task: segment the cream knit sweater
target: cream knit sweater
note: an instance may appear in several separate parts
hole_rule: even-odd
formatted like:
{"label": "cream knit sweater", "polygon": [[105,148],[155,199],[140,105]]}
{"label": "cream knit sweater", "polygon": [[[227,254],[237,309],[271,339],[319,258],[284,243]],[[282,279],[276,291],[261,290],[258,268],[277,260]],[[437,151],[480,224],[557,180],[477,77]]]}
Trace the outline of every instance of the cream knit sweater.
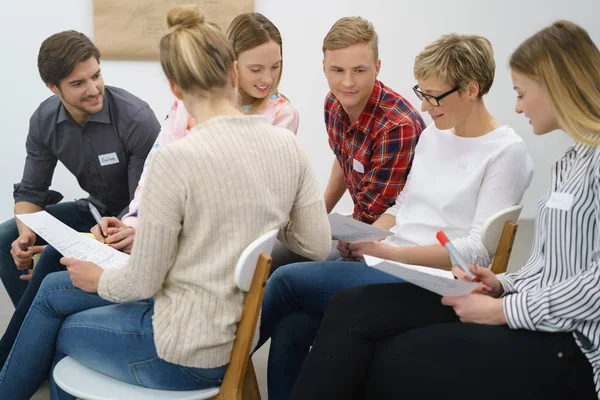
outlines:
{"label": "cream knit sweater", "polygon": [[300,149],[293,135],[286,129],[269,125],[263,116],[217,117],[195,126],[189,136],[160,149],[153,158],[139,212],[139,223],[129,264],[125,268],[103,271],[97,291],[102,298],[116,302],[128,302],[155,297],[153,318],[154,338],[159,357],[167,361],[189,367],[212,368],[228,364],[245,296],[234,284],[234,267],[241,253],[256,238],[270,230],[281,227],[279,239],[293,251],[313,259],[325,259],[330,251],[331,236],[323,198],[307,157]]}

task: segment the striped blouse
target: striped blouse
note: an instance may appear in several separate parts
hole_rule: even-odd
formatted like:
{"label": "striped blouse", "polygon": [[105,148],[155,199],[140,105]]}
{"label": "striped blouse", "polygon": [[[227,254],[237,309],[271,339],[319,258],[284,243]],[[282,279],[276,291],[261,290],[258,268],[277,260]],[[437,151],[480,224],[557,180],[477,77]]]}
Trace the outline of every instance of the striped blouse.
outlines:
{"label": "striped blouse", "polygon": [[[122,219],[123,223],[132,227],[136,227],[137,223],[137,213],[139,208],[144,185],[147,175],[149,164],[153,155],[159,147],[187,136],[192,128],[196,125],[195,119],[189,115],[182,101],[175,100],[172,105],[161,127],[161,130],[151,150],[146,159],[140,179],[132,200],[129,206],[129,212]],[[278,126],[286,128],[296,135],[299,123],[298,113],[288,99],[276,93],[269,99],[260,113],[261,115],[265,116],[271,125]],[[240,107],[245,114],[249,111],[250,105]]]}
{"label": "striped blouse", "polygon": [[505,292],[503,302],[505,315],[510,328],[550,332],[573,332],[574,339],[593,367],[596,390],[600,394],[600,240],[599,232],[600,206],[600,147],[589,146],[578,143],[570,148],[562,158],[554,164],[552,171],[551,189],[548,195],[539,202],[533,247],[527,264],[517,272],[498,275]]}

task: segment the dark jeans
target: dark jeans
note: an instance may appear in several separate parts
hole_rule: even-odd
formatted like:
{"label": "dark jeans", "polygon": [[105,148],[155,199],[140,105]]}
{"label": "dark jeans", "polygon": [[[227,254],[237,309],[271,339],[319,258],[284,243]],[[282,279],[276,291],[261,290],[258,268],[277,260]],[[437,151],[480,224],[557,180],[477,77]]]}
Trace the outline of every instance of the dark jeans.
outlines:
{"label": "dark jeans", "polygon": [[21,299],[16,307],[12,317],[4,334],[0,340],[0,370],[2,369],[12,348],[20,329],[27,314],[45,277],[52,272],[63,271],[67,269],[59,262],[62,255],[52,247],[48,246],[40,257],[32,276]]}
{"label": "dark jeans", "polygon": [[[21,272],[16,266],[10,253],[12,242],[17,239],[19,235],[16,223],[14,218],[0,224],[0,278],[14,306],[16,307],[24,293],[27,287],[27,282],[19,279]],[[70,227],[81,232],[88,232],[96,223],[92,216],[89,212],[80,210],[75,202],[65,202],[52,205],[45,207],[46,211]],[[46,243],[42,238],[38,237],[35,245],[42,245]]]}
{"label": "dark jeans", "polygon": [[440,296],[410,284],[383,284],[358,287],[341,291],[331,300],[312,350],[307,357],[290,398],[295,400],[344,399],[438,399],[442,398],[467,400],[474,399],[596,399],[592,368],[588,361],[576,344],[571,333],[550,333],[510,329],[506,326],[497,326],[461,323],[452,308],[441,305]]}
{"label": "dark jeans", "polygon": [[341,289],[376,283],[402,282],[399,278],[370,267],[363,262],[325,261],[290,264],[283,266],[275,271],[267,282],[262,308],[259,347],[267,340],[271,339],[268,362],[267,378],[269,399],[274,400],[288,399],[298,374],[314,340],[322,317],[332,296]]}

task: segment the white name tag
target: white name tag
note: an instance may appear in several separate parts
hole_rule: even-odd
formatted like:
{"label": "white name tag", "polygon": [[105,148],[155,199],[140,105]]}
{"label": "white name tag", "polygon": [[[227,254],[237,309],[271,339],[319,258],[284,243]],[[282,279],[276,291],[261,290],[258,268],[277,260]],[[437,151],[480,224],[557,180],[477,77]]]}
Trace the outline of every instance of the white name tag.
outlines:
{"label": "white name tag", "polygon": [[558,192],[552,192],[546,206],[546,207],[565,211],[569,211],[572,205],[574,199],[573,194]]}
{"label": "white name tag", "polygon": [[358,172],[360,173],[364,173],[364,167],[358,160],[354,159],[353,160],[353,169]]}
{"label": "white name tag", "polygon": [[111,153],[104,154],[98,156],[100,161],[101,166],[105,166],[119,163],[119,160],[115,151]]}

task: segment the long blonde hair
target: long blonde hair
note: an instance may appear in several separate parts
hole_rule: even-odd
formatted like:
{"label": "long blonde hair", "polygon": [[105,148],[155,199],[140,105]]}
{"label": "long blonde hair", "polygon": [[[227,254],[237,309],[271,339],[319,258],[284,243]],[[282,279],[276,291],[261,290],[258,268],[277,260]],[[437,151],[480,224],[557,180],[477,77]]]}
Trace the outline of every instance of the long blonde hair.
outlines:
{"label": "long blonde hair", "polygon": [[199,96],[205,96],[209,94],[217,94],[230,87],[229,73],[236,59],[233,50],[229,41],[219,29],[213,25],[205,22],[205,16],[203,11],[195,5],[181,5],[171,9],[167,16],[169,32],[160,39],[160,62],[166,76],[177,84],[184,91],[193,93]]}
{"label": "long blonde hair", "polygon": [[[281,34],[275,25],[262,14],[253,12],[238,15],[231,23],[227,30],[227,35],[233,47],[236,58],[243,52],[272,41],[276,42],[280,46],[281,52],[281,57],[283,51]],[[283,67],[283,58],[282,58],[277,79],[273,82],[267,95],[260,99],[256,99],[252,104],[249,111],[250,114],[259,113],[273,95],[278,93],[278,86],[281,78]]]}
{"label": "long blonde hair", "polygon": [[559,125],[576,141],[590,145],[600,145],[600,51],[585,30],[572,22],[561,20],[539,31],[520,45],[511,56],[509,64],[511,69],[541,83],[547,90]]}

